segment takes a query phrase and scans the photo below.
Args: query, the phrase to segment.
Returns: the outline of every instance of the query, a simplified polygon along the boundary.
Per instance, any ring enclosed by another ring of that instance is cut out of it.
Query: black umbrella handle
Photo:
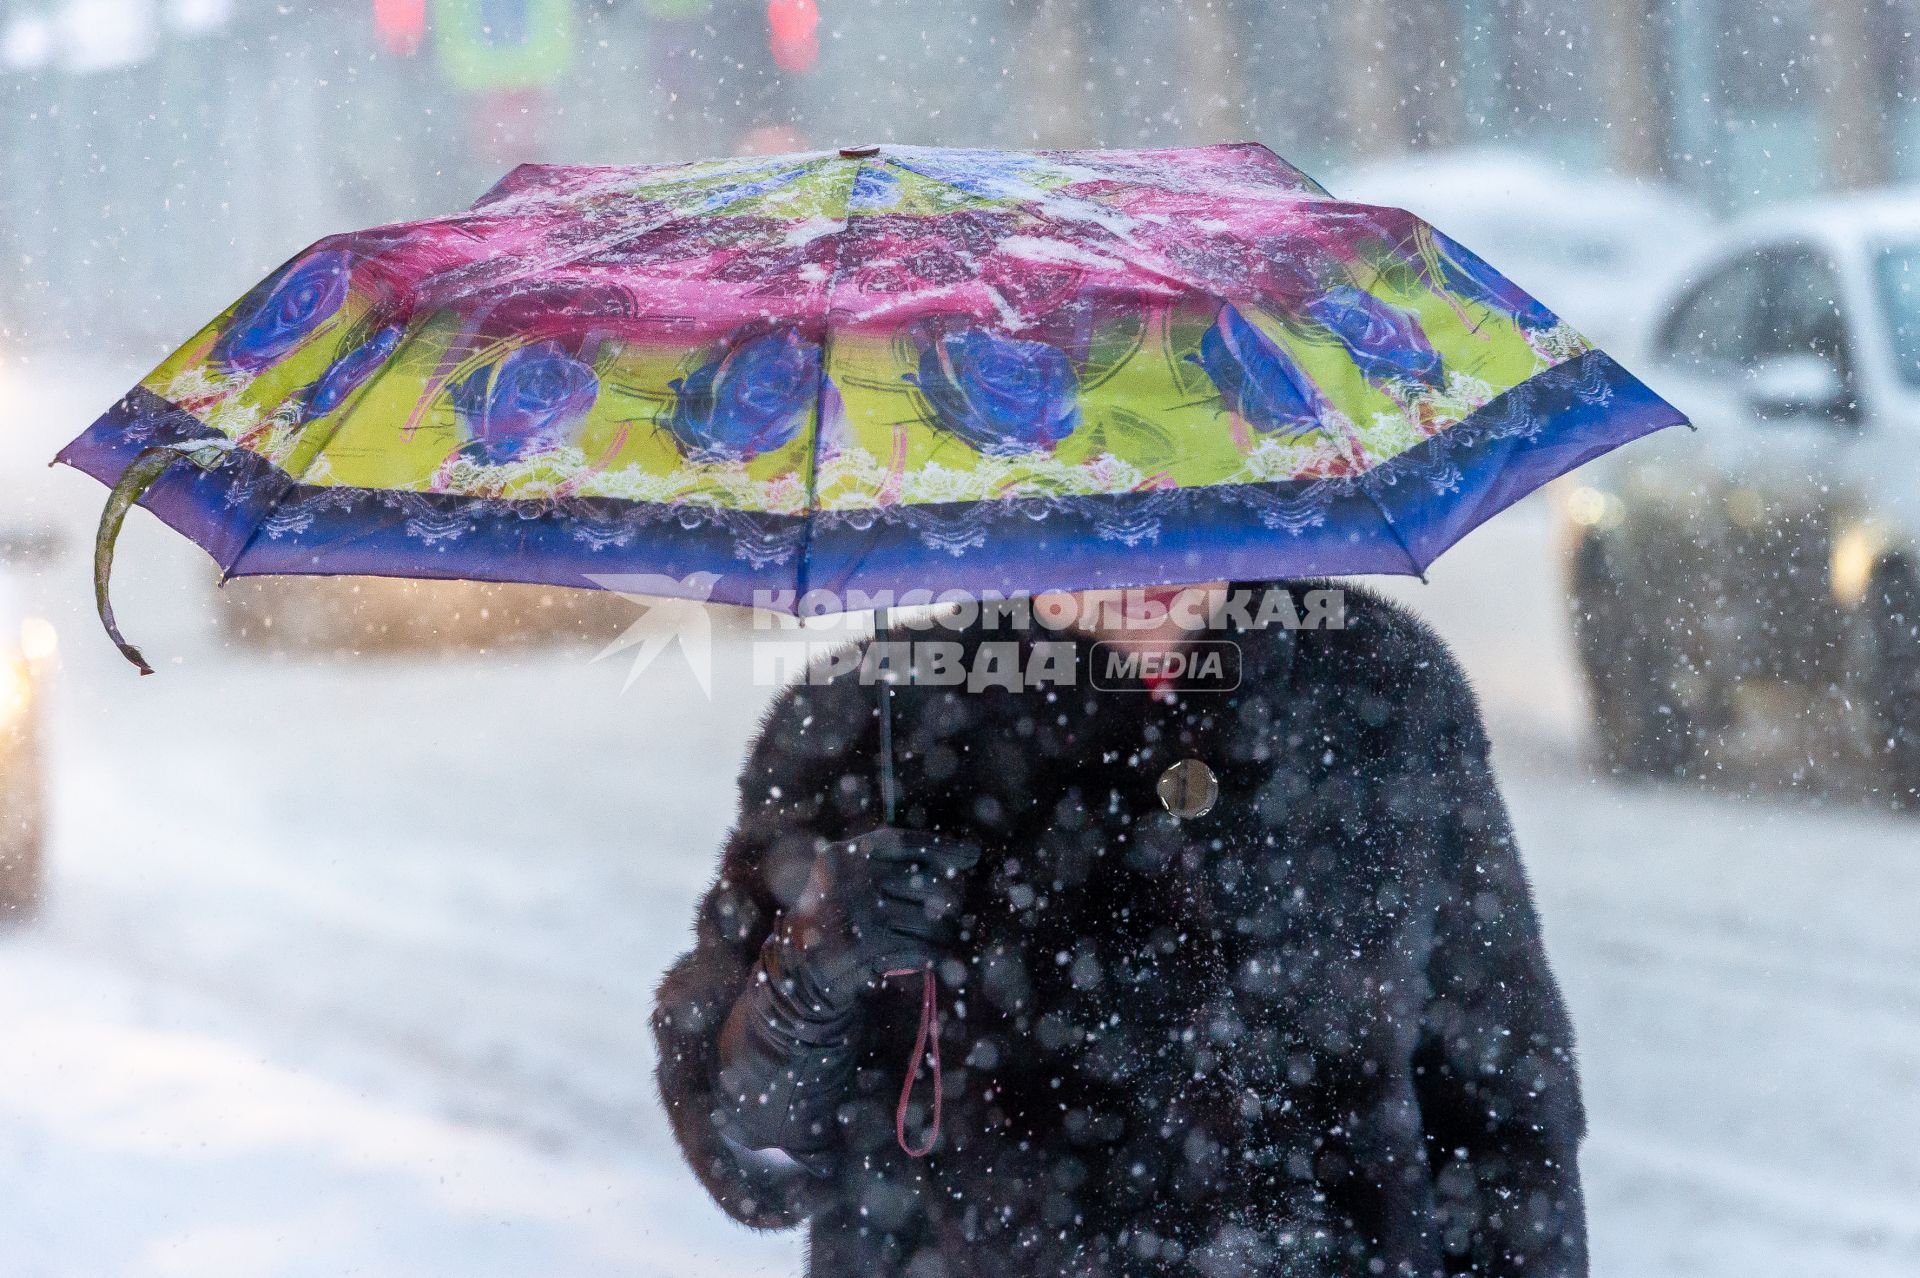
[[[890,665],[878,681],[879,723],[878,766],[883,823],[891,827],[896,821],[898,796],[893,754],[892,671]],[[890,642],[890,612],[883,606],[875,611],[875,643]]]

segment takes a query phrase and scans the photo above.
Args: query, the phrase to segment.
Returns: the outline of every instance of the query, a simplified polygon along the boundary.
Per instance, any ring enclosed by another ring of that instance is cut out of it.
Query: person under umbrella
[[[820,593],[848,608],[899,592],[1021,597],[1224,580],[1285,600],[1325,574],[1418,573],[1479,522],[1595,455],[1685,418],[1462,245],[1404,211],[1342,202],[1257,143],[1179,149],[1017,152],[897,146],[630,168],[522,165],[465,212],[324,238],[262,282],[144,378],[58,457],[113,487],[95,547],[96,602],[111,637],[145,671],[114,625],[107,589],[116,532],[135,502],[203,545],[227,575],[360,574],[623,587],[802,611]],[[1575,1156],[1582,1121],[1570,1047],[1471,697],[1439,642],[1397,608],[1352,590],[1344,628],[1256,626],[1228,592],[1206,633],[1109,634],[1097,611],[1068,640],[1074,670],[1096,672],[1106,644],[1142,658],[1116,680],[900,688],[851,677],[807,681],[779,700],[742,774],[741,812],[689,955],[661,988],[661,1093],[695,1170],[736,1217],[767,1228],[809,1220],[813,1274],[1582,1273],[1584,1248]],[[1158,658],[1226,642],[1243,656],[1231,687],[1164,685]],[[881,1055],[917,1014],[932,1103],[917,1106]],[[978,621],[961,648],[1052,643]]]
[[[698,942],[661,983],[655,1016],[661,1092],[691,1166],[726,1212],[758,1229],[808,1224],[809,1275],[1583,1274],[1587,1256],[1577,1154],[1584,1123],[1570,1024],[1550,971],[1473,694],[1440,639],[1399,606],[1348,587],[1341,629],[1099,629],[1096,597],[1078,597],[1096,627],[1065,632],[1086,672],[1104,639],[1150,647],[1233,640],[1243,656],[1237,690],[1155,691],[1140,681],[982,689],[903,686],[896,694],[899,824],[880,823],[873,691],[854,673],[791,687],[771,709],[741,771],[738,819],[698,913]],[[886,975],[923,964],[938,972],[951,1013],[939,1021],[939,1111],[898,1098],[902,1025],[913,1021],[912,993]],[[960,636],[965,646],[1060,639],[979,621]],[[1169,811],[1167,773],[1198,764],[1208,794]],[[936,1147],[917,1160],[897,1136],[940,1112]],[[1304,593],[1306,584],[1236,583],[1240,594]]]

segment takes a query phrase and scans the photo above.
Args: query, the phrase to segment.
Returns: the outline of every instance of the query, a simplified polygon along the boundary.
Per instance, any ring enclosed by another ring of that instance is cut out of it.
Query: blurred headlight
[[[21,653],[29,662],[38,663],[47,661],[55,655],[58,647],[58,639],[56,630],[52,623],[44,618],[30,616],[21,625]]]
[[[1568,496],[1566,507],[1568,518],[1577,525],[1586,528],[1605,529],[1615,527],[1623,521],[1624,507],[1620,499],[1602,490],[1588,486],[1583,486],[1573,490]]]
[[[24,660],[7,656],[0,656],[0,731],[10,728],[27,710],[31,694],[31,680]]]
[[[1829,577],[1831,591],[1836,601],[1844,605],[1858,605],[1865,600],[1871,583],[1874,570],[1887,546],[1887,540],[1882,530],[1871,524],[1858,524],[1847,529],[1834,539],[1830,558]]]
[[[1575,523],[1585,527],[1591,527],[1600,523],[1606,511],[1606,495],[1594,488],[1581,486],[1570,495],[1567,505],[1568,515]]]

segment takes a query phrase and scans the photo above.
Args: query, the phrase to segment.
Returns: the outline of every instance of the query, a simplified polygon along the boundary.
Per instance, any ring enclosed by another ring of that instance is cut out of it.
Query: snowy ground
[[[709,1206],[673,1151],[653,1096],[646,1016],[656,975],[678,950],[726,816],[731,767],[760,702],[737,644],[723,650],[711,704],[679,666],[661,662],[621,696],[625,668],[580,649],[437,660],[277,658],[223,644],[211,623],[204,560],[140,515],[123,543],[120,614],[162,673],[140,681],[118,662],[85,613],[85,563],[75,552],[28,583],[65,638],[65,668],[51,697],[55,786],[51,898],[39,925],[0,936],[0,1264],[6,1276],[539,1275],[543,1278],[795,1273],[797,1241],[750,1235]],[[1454,640],[1482,690],[1555,957],[1580,1030],[1593,1129],[1585,1161],[1598,1275],[1858,1276],[1920,1273],[1920,879],[1920,823],[1849,804],[1621,786],[1589,776],[1578,746],[1579,707],[1557,609],[1545,510],[1525,507],[1469,539],[1424,586],[1398,586]],[[17,362],[0,368],[0,511],[77,530],[99,509],[90,480],[5,464],[74,432],[140,370],[132,363],[58,381]]]

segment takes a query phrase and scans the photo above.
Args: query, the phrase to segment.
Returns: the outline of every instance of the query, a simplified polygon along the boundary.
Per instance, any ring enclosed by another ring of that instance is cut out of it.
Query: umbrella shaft
[[[897,788],[894,770],[892,734],[892,671],[889,667],[878,681],[879,708],[879,777],[883,822],[889,826],[895,823],[897,807]],[[886,644],[890,638],[890,624],[889,609],[882,607],[875,612],[875,643]]]

